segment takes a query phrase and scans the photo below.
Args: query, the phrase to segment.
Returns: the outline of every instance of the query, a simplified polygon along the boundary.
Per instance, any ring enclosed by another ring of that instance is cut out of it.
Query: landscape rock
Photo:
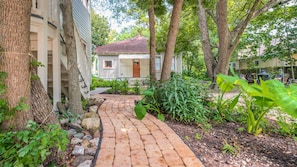
[[[79,133],[72,135],[77,138],[81,139],[85,136],[84,135],[83,133]]]
[[[91,140],[92,138],[92,136],[90,135],[87,135],[83,136],[83,139],[87,140]]]
[[[94,138],[99,138],[100,136],[100,131],[98,130],[96,130],[93,135]]]
[[[60,124],[63,125],[64,125],[64,124],[69,122],[69,119],[67,118],[63,118],[65,119],[60,119]]]
[[[90,167],[92,163],[92,160],[87,160],[82,163],[77,166],[79,167]]]
[[[66,123],[64,124],[71,128],[76,130],[76,132],[82,132],[83,130],[81,126],[81,125],[74,123]]]
[[[82,120],[78,119],[73,122],[79,125],[81,125],[81,121]]]
[[[87,148],[85,149],[85,153],[86,155],[95,156],[96,155],[97,147],[89,147],[91,148]]]
[[[98,146],[99,138],[95,138],[91,140],[90,139],[90,143],[93,145],[91,146]]]
[[[92,160],[93,158],[93,156],[89,156],[81,155],[79,156],[77,156],[73,161],[71,164],[71,166],[77,166],[84,162],[84,161],[88,160]]]
[[[69,136],[72,136],[78,132],[74,129],[70,129],[67,131]]]
[[[100,125],[100,120],[97,116],[97,118],[86,118],[82,120],[82,127],[88,130],[95,131],[99,129]]]
[[[89,108],[89,112],[97,113],[98,109],[98,106],[94,106],[96,105],[92,106]]]
[[[72,155],[83,155],[84,153],[84,147],[82,146],[75,145],[73,151],[72,150]]]
[[[91,118],[98,118],[99,117],[97,113],[91,112],[87,112],[83,114],[82,119]]]
[[[82,139],[80,139],[75,137],[71,139],[71,144],[76,145],[80,144],[81,142],[82,144]]]
[[[87,140],[83,140],[81,144],[84,148],[87,148],[91,146],[91,143]]]

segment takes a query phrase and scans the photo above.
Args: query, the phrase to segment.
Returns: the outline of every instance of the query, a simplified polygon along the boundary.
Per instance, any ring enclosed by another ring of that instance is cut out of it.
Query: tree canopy
[[[92,40],[92,44],[96,46],[101,46],[107,44],[109,40],[110,26],[108,21],[106,17],[100,15],[95,13],[94,9],[91,9],[91,24]]]

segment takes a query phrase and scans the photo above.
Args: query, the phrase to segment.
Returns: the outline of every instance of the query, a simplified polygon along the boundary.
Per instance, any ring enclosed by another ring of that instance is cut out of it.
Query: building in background
[[[45,89],[52,98],[54,106],[60,101],[63,96],[68,97],[68,86],[67,57],[65,51],[65,44],[62,23],[63,25],[63,19],[61,11],[59,7],[59,0],[32,0],[30,36],[31,46],[31,52],[38,61],[42,63],[45,67],[38,67],[38,75]],[[74,27],[76,44],[78,61],[78,65],[81,93],[84,98],[89,98],[90,94],[91,74],[91,30],[90,7],[89,0],[72,0],[73,6]]]
[[[129,79],[130,83],[136,80],[144,80],[149,78],[149,70],[150,66],[149,64],[150,60],[149,47],[147,38],[139,35],[139,36],[129,39],[101,46],[98,46],[95,50],[95,54],[98,56],[95,60],[93,66],[93,76],[94,75],[107,80],[120,79]],[[182,73],[182,58],[180,54],[179,56],[175,56],[172,60],[172,71]],[[155,62],[157,79],[160,79],[164,55],[157,53]]]

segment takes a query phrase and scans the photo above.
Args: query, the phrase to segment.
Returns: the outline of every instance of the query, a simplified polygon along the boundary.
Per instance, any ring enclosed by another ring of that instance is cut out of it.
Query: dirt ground
[[[230,122],[223,124],[212,125],[211,129],[207,131],[202,129],[195,125],[186,125],[178,122],[166,121],[167,123],[193,151],[206,167],[297,167],[297,141],[295,141],[291,138],[282,136],[274,133],[265,134],[261,134],[257,137],[244,131],[239,131],[243,126],[237,123]],[[237,150],[234,156],[229,152],[223,153],[223,147],[227,143]]]

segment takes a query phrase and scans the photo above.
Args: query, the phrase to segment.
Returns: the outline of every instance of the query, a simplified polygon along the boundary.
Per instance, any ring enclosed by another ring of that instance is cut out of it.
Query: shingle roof
[[[142,36],[138,36],[133,38],[117,42],[101,46],[99,46],[95,49],[95,53],[99,55],[121,54],[124,53],[132,53],[136,54],[145,53],[145,54],[149,53],[148,44],[147,38],[146,38]]]

